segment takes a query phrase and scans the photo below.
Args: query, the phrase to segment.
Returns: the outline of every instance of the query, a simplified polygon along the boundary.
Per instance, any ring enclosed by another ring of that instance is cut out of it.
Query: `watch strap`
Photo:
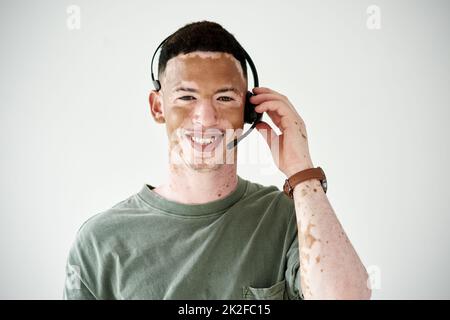
[[[321,183],[323,189],[326,194],[327,188],[327,183],[325,174],[321,167],[316,168],[311,168],[298,172],[287,179],[285,181],[283,188],[284,193],[293,199],[293,191],[296,185],[304,181],[312,179],[318,179]]]

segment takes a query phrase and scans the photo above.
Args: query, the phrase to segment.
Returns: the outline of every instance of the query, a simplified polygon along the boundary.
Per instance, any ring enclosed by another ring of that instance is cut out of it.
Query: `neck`
[[[170,164],[169,169],[168,183],[155,188],[154,191],[166,198],[180,203],[191,204],[202,204],[217,200],[225,197],[236,189],[238,181],[236,170],[236,164],[225,164],[216,170],[206,171],[199,171],[177,165]]]

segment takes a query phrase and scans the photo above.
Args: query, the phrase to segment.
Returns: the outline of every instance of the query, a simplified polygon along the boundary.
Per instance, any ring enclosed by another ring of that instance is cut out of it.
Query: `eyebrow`
[[[215,93],[215,94],[220,93],[231,91],[235,92],[236,94],[240,94],[240,90],[237,89],[233,87],[223,87],[225,88],[218,89]],[[174,89],[174,92],[184,91],[198,93],[198,90],[193,88],[187,87],[178,87]]]

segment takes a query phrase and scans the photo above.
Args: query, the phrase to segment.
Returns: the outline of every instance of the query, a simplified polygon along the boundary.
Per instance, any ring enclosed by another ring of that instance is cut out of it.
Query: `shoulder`
[[[69,277],[73,277],[74,271],[77,275],[77,279],[81,282],[82,290],[78,290],[74,294],[73,290],[64,293],[72,299],[76,299],[86,297],[99,297],[103,295],[102,292],[104,284],[102,279],[107,278],[109,270],[113,270],[115,262],[115,258],[114,249],[117,245],[118,241],[117,236],[124,230],[123,219],[140,209],[136,204],[135,194],[108,209],[93,215],[83,222],[77,231],[68,255],[66,270]],[[102,274],[106,271],[106,276]]]
[[[268,201],[272,202],[274,201],[279,202],[285,205],[292,206],[294,202],[288,196],[275,185],[263,185],[259,183],[250,181],[248,180],[247,190],[245,196],[251,199],[257,199],[261,201]]]
[[[94,214],[84,221],[78,229],[77,234],[76,241],[83,243],[86,245],[90,244],[99,245],[106,242],[110,239],[114,238],[123,229],[125,220],[129,220],[132,216],[137,214],[144,209],[142,207],[136,194],[133,195],[123,200],[106,210]]]
[[[278,187],[274,185],[264,185],[256,182],[248,181],[247,186],[247,190],[245,195],[242,200],[246,205],[251,206],[257,207],[261,209],[266,209],[263,211],[277,212],[279,215],[281,211],[286,214],[286,219],[290,219],[295,212],[294,202],[282,191]]]

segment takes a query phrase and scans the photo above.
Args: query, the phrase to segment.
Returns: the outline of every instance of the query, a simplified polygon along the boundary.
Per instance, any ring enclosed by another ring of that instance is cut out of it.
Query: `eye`
[[[194,96],[183,96],[178,99],[180,99],[185,101],[189,101],[196,98],[192,97]]]
[[[221,101],[229,102],[227,101],[233,101],[234,99],[230,97],[226,96],[222,96],[220,97],[219,98],[219,99],[224,98],[226,99]]]

